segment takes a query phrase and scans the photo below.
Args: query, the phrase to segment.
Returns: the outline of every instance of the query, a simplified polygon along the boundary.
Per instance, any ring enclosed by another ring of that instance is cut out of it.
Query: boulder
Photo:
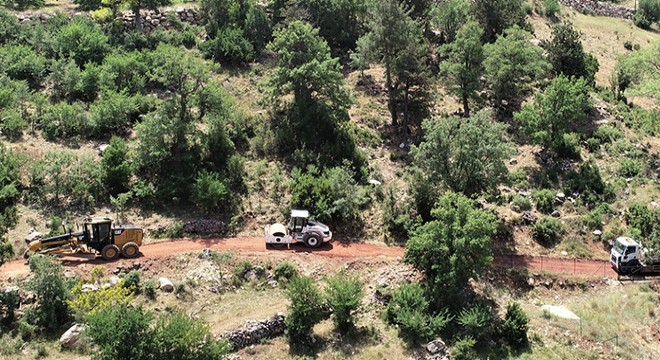
[[[99,153],[99,155],[103,155],[103,154],[107,149],[110,145],[108,144],[102,144],[98,146],[97,149]]]
[[[521,218],[523,222],[527,225],[531,225],[535,223],[536,222],[538,218],[534,214],[529,211],[525,211],[524,213],[523,211]]]
[[[561,213],[557,210],[556,210],[552,212],[551,215],[553,217],[557,218],[561,217]]]
[[[558,192],[556,195],[555,200],[559,203],[564,203],[566,200],[566,195],[562,192]]]
[[[516,158],[512,158],[509,160],[509,164],[511,165],[515,165],[518,164],[518,160]]]
[[[602,231],[600,230],[594,230],[592,234],[595,236],[599,237],[602,236]]]
[[[81,333],[84,329],[84,324],[75,324],[70,328],[61,336],[59,340],[61,347],[69,349],[73,348],[80,338]]]
[[[167,278],[163,277],[160,277],[159,280],[159,289],[165,292],[173,292],[174,290],[174,286],[172,282]]]
[[[429,354],[432,355],[439,355],[443,356],[447,354],[447,347],[445,343],[441,340],[437,339],[430,342],[426,345],[426,349]]]

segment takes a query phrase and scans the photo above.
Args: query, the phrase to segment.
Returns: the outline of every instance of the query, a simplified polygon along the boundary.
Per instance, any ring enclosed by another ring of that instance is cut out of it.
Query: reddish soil
[[[269,251],[294,255],[296,253],[307,253],[320,256],[340,258],[372,258],[376,257],[393,258],[402,257],[405,250],[401,247],[364,243],[345,244],[340,242],[335,242],[321,246],[317,249],[310,249],[300,245],[292,245],[290,249],[272,249],[266,250],[262,237],[240,237],[238,238],[194,239],[169,241],[147,244],[141,246],[141,254],[139,258],[128,260],[121,259],[111,263],[100,260],[91,260],[87,258],[67,257],[62,258],[65,266],[76,266],[82,264],[97,264],[111,266],[137,261],[142,262],[148,261],[153,262],[170,255],[201,250],[205,248],[209,248],[220,251],[238,251],[242,253],[262,253]],[[510,267],[522,267],[532,270],[560,273],[616,277],[608,262],[576,259],[569,259],[512,255],[495,256],[494,262],[495,266]],[[27,274],[29,270],[23,260],[14,260],[3,265],[0,269],[0,279],[6,279]]]

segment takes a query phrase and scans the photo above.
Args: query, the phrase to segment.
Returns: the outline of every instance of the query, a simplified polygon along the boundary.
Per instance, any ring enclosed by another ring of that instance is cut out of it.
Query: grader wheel
[[[101,255],[103,259],[107,261],[111,261],[117,259],[120,253],[119,249],[117,246],[113,244],[109,244],[102,248]]]
[[[121,250],[122,255],[126,258],[133,258],[138,256],[139,252],[139,247],[136,243],[132,242],[127,242],[129,243],[124,244]]]

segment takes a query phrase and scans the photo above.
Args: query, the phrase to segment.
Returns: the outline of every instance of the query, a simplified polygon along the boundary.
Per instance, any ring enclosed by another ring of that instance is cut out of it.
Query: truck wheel
[[[120,253],[119,249],[116,245],[112,244],[109,244],[104,247],[101,252],[101,255],[104,260],[111,261],[117,259]]]
[[[305,243],[308,247],[313,248],[314,248],[318,247],[321,243],[322,242],[320,236],[316,234],[311,234],[305,241]]]
[[[139,248],[137,244],[133,242],[129,242],[125,244],[124,244],[121,250],[121,254],[126,258],[133,258],[138,256],[139,252]]]

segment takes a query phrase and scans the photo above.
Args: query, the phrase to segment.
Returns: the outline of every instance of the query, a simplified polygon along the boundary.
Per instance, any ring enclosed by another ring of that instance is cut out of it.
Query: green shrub
[[[149,68],[145,54],[139,51],[129,51],[131,52],[113,53],[105,58],[102,66],[105,73],[108,78],[110,87],[113,91],[120,92],[125,91],[131,95],[140,93],[144,90],[147,83],[147,77]]]
[[[350,277],[343,273],[337,273],[334,277],[327,279],[328,287],[326,290],[326,298],[332,314],[332,319],[335,327],[340,333],[344,334],[355,328],[355,317],[358,311],[362,297],[364,294],[363,285],[359,279],[354,276]]]
[[[225,63],[232,63],[237,64],[249,62],[254,58],[254,49],[251,43],[243,36],[243,31],[237,28],[228,27],[220,30],[215,38],[208,40],[200,45],[201,49],[207,58],[211,58],[218,62]]]
[[[652,23],[660,22],[660,0],[639,0],[638,9],[633,19],[636,25],[642,28],[648,29]]]
[[[159,317],[155,327],[152,347],[153,351],[152,358],[163,360],[203,360],[220,359],[231,351],[231,345],[225,340],[219,340],[214,337],[207,324],[194,319],[180,312],[171,315]]]
[[[607,143],[611,143],[623,137],[623,133],[618,127],[614,126],[601,126],[593,133],[593,137],[599,140],[603,144]]]
[[[134,119],[137,118],[139,105],[138,98],[129,96],[123,92],[104,92],[98,100],[91,104],[89,109],[91,121],[92,134],[99,138],[104,138],[114,133],[123,128],[130,127]]]
[[[527,345],[528,341],[527,335],[529,319],[521,307],[519,303],[515,302],[509,304],[507,307],[507,312],[503,323],[502,324],[502,331],[504,338],[513,348],[520,349]]]
[[[61,28],[55,35],[53,41],[53,47],[60,56],[74,59],[79,68],[89,62],[100,64],[110,50],[109,39],[94,21],[86,17],[79,16],[73,18],[73,20]]]
[[[23,346],[23,342],[20,337],[15,338],[11,336],[10,332],[3,332],[0,338],[0,355],[5,356],[11,356],[20,354],[22,346]]]
[[[142,291],[144,295],[148,298],[152,300],[156,300],[157,293],[156,291],[157,287],[156,282],[152,279],[148,279],[150,280],[145,281],[142,286]]]
[[[4,135],[10,140],[15,141],[21,138],[24,130],[27,125],[27,123],[17,111],[11,110],[0,111],[0,132]]]
[[[640,235],[644,237],[651,237],[654,232],[660,235],[660,210],[651,211],[644,203],[636,203],[631,205],[626,213],[626,219],[627,223],[630,227],[639,231]]]
[[[469,336],[463,337],[455,343],[450,352],[453,360],[471,360],[477,358],[477,354],[474,349],[476,342],[473,338]]]
[[[38,306],[35,311],[33,324],[47,330],[52,331],[57,329],[62,325],[66,323],[70,318],[69,308],[67,302],[70,296],[72,285],[69,280],[65,277],[63,267],[58,261],[54,260],[50,257],[39,255],[34,255],[30,258],[29,267],[30,265],[31,276],[26,285],[27,288],[35,293]]]
[[[40,127],[45,138],[50,141],[54,141],[64,139],[78,139],[86,136],[90,131],[90,124],[83,106],[79,103],[68,104],[64,102],[60,102],[56,104],[47,106],[44,110],[44,113],[40,123]]]
[[[547,214],[551,213],[553,211],[553,207],[555,196],[554,191],[547,189],[544,189],[536,191],[536,190],[532,192],[532,197],[536,205],[536,208],[539,212]]]
[[[133,298],[133,289],[124,287],[121,280],[117,286],[112,286],[101,289],[97,291],[82,291],[82,283],[77,284],[72,290],[73,295],[73,299],[66,302],[74,314],[77,321],[84,321],[89,317],[100,311],[113,307],[122,306],[128,306],[131,302]]]
[[[554,17],[560,10],[560,5],[557,0],[543,0],[544,12],[545,16],[550,17]]]
[[[12,290],[0,291],[0,308],[4,310],[0,314],[0,329],[5,329],[12,324],[14,320],[15,310],[19,308],[20,303],[20,299],[18,291]]]
[[[13,14],[1,8],[0,9],[0,44],[5,44],[10,43],[17,39],[21,34],[21,25],[16,16]]]
[[[33,89],[38,88],[41,80],[45,72],[46,68],[47,59],[41,55],[34,51],[32,47],[25,45],[6,45],[0,47],[0,72],[5,74],[11,78],[17,80],[27,80]]]
[[[577,172],[570,173],[567,183],[568,193],[577,193],[581,194],[581,200],[586,203],[597,203],[603,201],[611,201],[615,197],[613,192],[611,186],[605,184],[601,176],[600,171],[596,163],[591,159],[581,164]]]
[[[527,211],[531,209],[531,204],[528,198],[524,196],[520,195],[515,195],[512,201],[512,207],[514,206],[519,208],[521,212],[522,211]]]
[[[118,137],[114,136],[110,140],[109,145],[104,152],[101,161],[101,165],[103,182],[110,195],[114,195],[126,192],[128,189],[131,176],[133,171],[133,167],[129,157],[129,149],[126,141]]]
[[[543,245],[548,246],[553,244],[557,242],[564,233],[563,226],[560,221],[552,217],[544,216],[535,223],[532,228],[532,233],[533,237]]]
[[[310,277],[296,277],[292,279],[287,288],[286,294],[290,304],[288,314],[285,320],[286,334],[290,342],[300,341],[310,333],[314,325],[321,321],[325,317],[322,309],[323,299],[314,279]]]
[[[627,158],[621,160],[617,173],[621,176],[628,178],[634,177],[640,175],[642,170],[642,166],[638,160]]]
[[[85,11],[96,10],[100,8],[102,4],[103,0],[73,0],[74,3],[77,4],[80,9]]]
[[[140,271],[136,270],[133,270],[126,274],[126,275],[123,279],[123,284],[122,284],[124,288],[130,289],[135,292],[139,292],[140,288]]]
[[[276,280],[280,282],[287,282],[294,278],[298,276],[298,271],[295,265],[285,261],[280,263],[273,269],[273,273]]]
[[[40,8],[44,6],[45,4],[45,0],[6,0],[3,5],[14,8],[18,10],[23,10],[29,8]]]
[[[647,110],[639,106],[634,105],[629,112],[627,108],[623,115],[626,126],[644,134],[648,134],[654,136],[660,135],[660,122],[656,120],[660,117],[660,110],[656,109]]]
[[[464,329],[466,334],[470,337],[479,341],[485,340],[490,336],[491,326],[493,322],[493,317],[486,307],[478,305],[472,307],[463,309],[458,316],[458,322]]]
[[[425,340],[429,337],[439,334],[453,319],[446,310],[434,315],[430,314],[429,309],[429,304],[424,295],[424,291],[419,284],[402,284],[394,293],[392,299],[389,303],[386,312],[388,322],[399,327],[400,336],[406,341],[411,344],[416,344],[420,341]]]
[[[85,334],[90,337],[99,350],[98,358],[102,360],[130,359],[141,360],[150,359],[154,348],[154,335],[150,327],[152,317],[151,313],[146,312],[139,307],[125,306],[111,306],[107,308],[97,312],[89,318]]]
[[[224,208],[228,204],[230,194],[228,190],[224,179],[221,179],[219,174],[214,172],[209,172],[205,170],[198,174],[193,185],[193,202],[201,208],[209,212]]]

